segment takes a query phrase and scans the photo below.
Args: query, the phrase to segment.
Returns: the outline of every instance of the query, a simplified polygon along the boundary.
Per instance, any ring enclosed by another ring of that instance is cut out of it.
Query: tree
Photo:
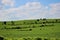
[[[6,25],[6,21],[4,21],[3,24]]]
[[[56,20],[56,24],[58,22],[57,18]]]
[[[15,22],[11,21],[12,25],[14,25],[14,23]]]
[[[46,22],[41,22],[44,24],[46,24]]]
[[[40,38],[36,38],[36,40],[43,40]]]
[[[36,20],[35,23],[36,24],[37,24]]]
[[[33,28],[35,28],[34,24],[32,27]]]
[[[13,27],[10,29],[21,29],[21,27]]]
[[[28,40],[29,39],[23,38],[24,40]]]
[[[43,18],[43,20],[46,20],[46,18]]]
[[[29,31],[32,31],[32,29],[29,29]]]
[[[44,24],[43,24],[39,27],[44,27],[46,25]]]
[[[39,21],[39,19],[36,20]]]
[[[43,40],[47,40],[49,39],[45,39]]]
[[[4,40],[4,38],[2,37],[0,37],[0,40]]]

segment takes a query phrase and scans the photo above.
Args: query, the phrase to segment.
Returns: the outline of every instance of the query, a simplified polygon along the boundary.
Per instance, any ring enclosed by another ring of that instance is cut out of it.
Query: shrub
[[[4,40],[4,38],[2,37],[0,37],[0,40]]]
[[[6,26],[4,26],[4,29],[6,29]]]
[[[36,20],[35,23],[36,24],[37,24]]]
[[[26,40],[28,39],[24,38],[22,39]]]
[[[47,22],[42,22],[44,24]]]
[[[50,22],[46,20],[46,23],[50,23]]]
[[[39,21],[39,19],[36,20]]]
[[[31,38],[27,38],[29,40],[33,40]]]
[[[26,22],[23,23],[26,24]]]
[[[34,24],[32,27],[33,28],[35,28]]]
[[[12,29],[21,29],[21,27],[12,27]]]
[[[43,40],[40,38],[36,38],[36,40]]]
[[[32,31],[32,29],[29,29],[29,31]]]
[[[3,24],[6,25],[6,21],[4,21]]]
[[[16,27],[16,29],[21,29],[21,27]]]
[[[44,27],[46,25],[43,24],[39,27]]]
[[[14,25],[14,23],[15,22],[11,21],[12,25]]]
[[[47,40],[49,39],[45,39],[43,40]]]
[[[58,22],[57,18],[56,21],[57,22]]]
[[[60,40],[58,39],[56,38],[56,40]]]
[[[46,18],[43,18],[43,20],[46,20]]]
[[[40,30],[41,30],[41,29],[40,28]]]

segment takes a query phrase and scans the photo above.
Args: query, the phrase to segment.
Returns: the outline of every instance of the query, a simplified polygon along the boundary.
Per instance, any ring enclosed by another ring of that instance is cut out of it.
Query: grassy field
[[[33,20],[24,20],[12,21],[8,21],[0,22],[0,40],[60,40],[60,19],[37,19]],[[2,38],[1,39],[1,37],[2,37]]]

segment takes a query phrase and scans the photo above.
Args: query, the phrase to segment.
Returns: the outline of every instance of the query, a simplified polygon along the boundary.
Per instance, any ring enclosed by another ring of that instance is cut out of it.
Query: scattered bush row
[[[60,19],[56,19],[53,21],[48,21],[47,19],[43,19],[42,23],[41,21],[40,23],[40,19],[37,19],[37,21],[33,22],[28,23],[30,22],[24,22],[24,24],[37,24],[48,23],[60,23]],[[13,20],[12,22],[11,20],[11,25],[16,25]],[[5,21],[2,23],[5,25],[8,23]],[[44,21],[46,22],[43,22]]]
[[[44,23],[38,26],[32,25],[31,27],[31,25],[27,27],[18,26],[14,27],[9,27],[11,28],[4,27],[4,29],[19,29],[30,28],[42,27],[49,26],[54,26],[54,24],[46,24],[43,22]]]
[[[11,38],[11,40],[51,40],[51,39],[45,38],[39,38],[41,37],[33,38],[28,37],[26,38],[20,38],[22,39],[18,38],[20,39],[16,38],[18,39]],[[10,39],[2,37],[0,37],[0,40],[10,40]],[[59,38],[54,38],[56,39],[52,39],[53,40],[60,40]]]

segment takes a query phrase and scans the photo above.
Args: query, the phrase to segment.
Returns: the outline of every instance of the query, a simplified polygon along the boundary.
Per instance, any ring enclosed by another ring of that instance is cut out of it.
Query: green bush
[[[0,37],[0,40],[4,40],[4,38],[2,37]]]
[[[36,38],[36,40],[42,40],[42,38]]]

